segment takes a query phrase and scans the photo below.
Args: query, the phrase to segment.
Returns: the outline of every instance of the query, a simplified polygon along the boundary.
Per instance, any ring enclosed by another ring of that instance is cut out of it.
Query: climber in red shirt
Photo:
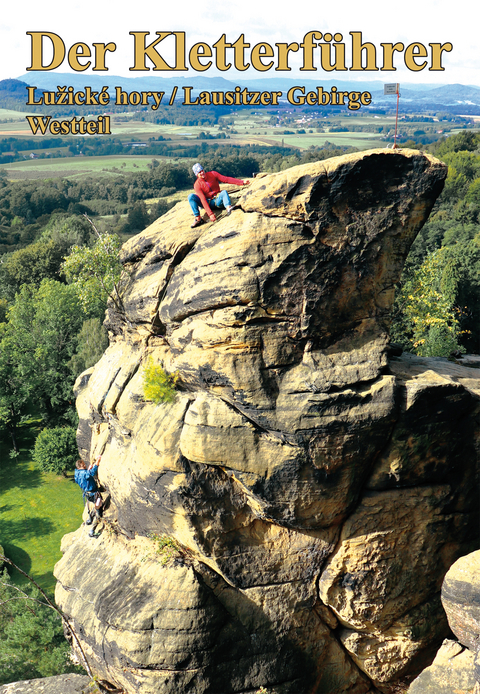
[[[205,172],[201,164],[197,163],[193,167],[193,171],[197,178],[194,185],[194,193],[190,194],[188,200],[192,209],[195,219],[192,228],[204,223],[200,215],[199,206],[204,208],[212,222],[216,221],[216,217],[212,210],[212,207],[219,208],[224,207],[229,215],[233,208],[227,190],[220,191],[219,183],[229,183],[242,186],[246,185],[250,182],[242,180],[224,176],[215,171]]]

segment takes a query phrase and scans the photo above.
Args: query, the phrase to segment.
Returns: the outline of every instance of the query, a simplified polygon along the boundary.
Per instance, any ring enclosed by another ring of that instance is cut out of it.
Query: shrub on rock
[[[178,373],[171,374],[167,373],[159,364],[155,364],[150,357],[144,369],[144,376],[143,393],[146,400],[150,400],[157,404],[163,403],[174,402],[176,396],[175,385],[178,379]]]

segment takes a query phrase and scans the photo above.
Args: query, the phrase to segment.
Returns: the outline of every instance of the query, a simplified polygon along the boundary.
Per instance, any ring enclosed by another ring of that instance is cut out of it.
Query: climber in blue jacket
[[[95,538],[95,528],[100,521],[102,509],[97,507],[95,502],[97,494],[99,491],[96,479],[95,478],[98,471],[98,467],[102,456],[99,456],[95,463],[91,463],[88,467],[86,463],[81,459],[77,460],[76,464],[76,468],[74,476],[75,482],[79,485],[83,492],[84,502],[87,508],[88,516],[86,522],[87,525],[93,525],[88,535]],[[89,503],[93,503],[93,511],[90,510]]]

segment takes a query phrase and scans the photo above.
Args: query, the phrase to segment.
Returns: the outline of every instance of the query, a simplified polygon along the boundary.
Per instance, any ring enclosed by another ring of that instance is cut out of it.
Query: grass
[[[6,556],[35,579],[44,590],[52,593],[56,582],[53,576],[54,565],[61,558],[60,543],[63,535],[76,529],[80,525],[83,507],[82,492],[74,482],[72,474],[68,479],[51,473],[44,473],[36,467],[29,452],[40,429],[32,423],[21,429],[19,439],[20,456],[15,460],[9,458],[9,446],[2,442],[0,446],[0,544],[4,549]],[[11,572],[13,581],[20,584],[25,580],[19,573]]]
[[[122,156],[113,155],[98,157],[76,157],[26,160],[8,164],[1,167],[7,170],[8,178],[31,178],[35,173],[37,178],[49,178],[65,176],[70,177],[106,173],[123,173],[148,169],[148,165],[154,157],[150,156]]]
[[[0,108],[0,135],[6,134],[10,131],[18,132],[18,136],[31,134],[31,130],[26,118],[29,112],[22,112],[5,109]]]
[[[340,146],[357,147],[360,149],[384,147],[388,144],[385,140],[381,140],[379,136],[375,133],[349,132],[344,132],[340,133],[334,132],[328,132],[324,133],[319,133],[287,135],[277,134],[269,136],[278,145],[283,139],[285,146],[293,146],[305,149],[311,146],[322,146],[327,142]]]
[[[152,542],[152,551],[147,553],[140,561],[155,560],[159,561],[162,566],[166,566],[171,561],[183,558],[184,560],[190,557],[189,551],[181,547],[175,539],[165,534],[159,534],[154,533],[147,536]]]
[[[28,111],[22,112],[8,109],[0,108],[0,121],[8,120],[12,120],[19,121],[30,113]]]

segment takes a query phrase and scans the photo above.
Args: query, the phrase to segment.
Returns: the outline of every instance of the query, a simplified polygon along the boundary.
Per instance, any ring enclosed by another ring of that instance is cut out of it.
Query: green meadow
[[[25,125],[25,129],[30,131],[29,125],[25,118],[27,115],[31,115],[27,112],[15,111],[13,110],[0,108],[0,132],[3,130],[8,130],[12,124],[20,124]]]
[[[297,147],[301,149],[307,149],[311,146],[323,146],[327,142],[332,143],[338,146],[355,147],[361,150],[365,149],[385,147],[385,141],[380,139],[375,133],[350,132],[334,133],[327,132],[325,133],[313,133],[285,135],[275,133],[268,136],[263,144],[274,144],[279,145],[283,143],[286,146]]]
[[[97,157],[76,157],[45,159],[27,159],[23,161],[14,162],[5,166],[8,170],[9,177],[13,179],[30,178],[51,178],[67,176],[71,178],[93,174],[103,174],[107,175],[146,170],[153,156],[127,156],[112,155]],[[160,160],[164,157],[155,157]]]
[[[3,548],[6,556],[35,579],[41,587],[49,592],[53,592],[55,581],[53,575],[53,566],[61,558],[60,545],[62,536],[78,528],[82,521],[83,500],[81,490],[73,479],[73,471],[68,478],[39,470],[32,461],[30,452],[40,428],[30,421],[20,429],[19,443],[20,455],[15,459],[10,458],[10,450],[5,441],[0,444],[0,544]],[[20,584],[25,581],[22,575],[9,569],[13,581]]]

